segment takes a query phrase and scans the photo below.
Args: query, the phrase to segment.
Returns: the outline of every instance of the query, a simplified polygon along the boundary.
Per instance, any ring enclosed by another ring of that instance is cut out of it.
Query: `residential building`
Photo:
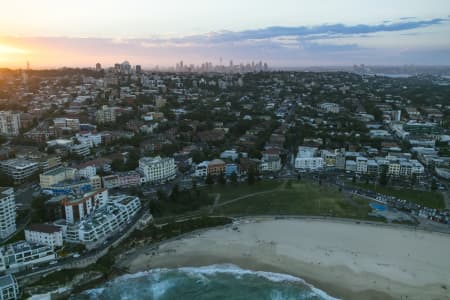
[[[360,174],[366,174],[368,169],[368,159],[364,157],[357,157],[356,160],[356,172]]]
[[[316,154],[318,149],[314,147],[299,146],[297,156],[295,160],[295,167],[296,169],[305,170],[318,170],[323,168],[324,164],[324,159],[321,157],[315,157]]]
[[[26,242],[27,241],[21,241],[14,243],[10,244],[0,247],[0,271],[10,270],[13,272],[18,271],[32,265],[38,264],[50,261],[55,259],[56,255],[53,248],[49,246]]]
[[[76,178],[76,169],[63,166],[59,166],[59,167],[47,171],[39,175],[41,188],[44,189],[50,188],[55,185],[64,181],[73,180],[77,179]]]
[[[77,134],[75,138],[82,144],[87,144],[91,147],[94,147],[100,145],[102,142],[102,135],[100,134],[85,133],[83,134]]]
[[[234,161],[238,159],[239,155],[239,154],[236,150],[232,149],[233,150],[226,150],[221,153],[220,156],[221,159],[230,159]]]
[[[208,174],[212,176],[217,176],[221,174],[221,173],[224,174],[225,170],[225,165],[226,165],[224,161],[220,159],[215,159],[211,161],[209,161],[208,166]]]
[[[79,156],[84,157],[88,156],[90,153],[90,146],[89,144],[81,143],[79,144],[75,144],[70,147],[70,152]]]
[[[39,163],[32,160],[26,159],[16,158],[18,159],[11,159],[0,162],[0,170],[9,176],[16,182],[22,182],[29,177],[35,174],[39,169]]]
[[[0,111],[0,135],[11,136],[15,136],[19,135],[21,127],[21,122],[20,115],[19,113],[15,113],[8,111]]]
[[[280,151],[275,149],[269,149],[267,150],[262,152],[262,158],[260,167],[261,171],[274,172],[280,171],[282,167],[281,162]]]
[[[0,300],[15,300],[20,298],[18,297],[20,297],[18,284],[13,274],[6,274],[6,275],[0,276]]]
[[[97,170],[95,166],[89,165],[82,168],[78,169],[78,172],[79,176],[84,178],[89,179],[94,176],[96,175],[96,170]]]
[[[0,238],[3,239],[13,234],[16,230],[16,213],[15,198],[14,189],[11,187],[0,187]]]
[[[95,243],[103,240],[109,236],[117,232],[122,228],[131,222],[133,218],[141,208],[140,199],[137,197],[125,195],[118,195],[114,196],[110,196],[106,204],[102,207],[94,211],[89,215],[82,219],[74,223],[57,223],[56,225],[63,227],[65,232],[64,239],[70,242],[88,244]]]
[[[45,171],[56,167],[60,165],[61,165],[61,157],[57,155],[51,155],[49,156],[43,157],[39,160],[40,164],[40,169]]]
[[[63,247],[63,236],[62,229],[58,226],[46,224],[31,224],[24,230],[25,234],[25,239],[27,242],[34,243],[41,245],[46,245],[52,247]]]
[[[105,105],[101,108],[101,109],[97,111],[96,115],[97,123],[101,123],[99,124],[106,123],[114,123],[116,120],[116,109],[113,107],[109,107]]]
[[[335,114],[339,113],[340,109],[339,105],[335,103],[323,103],[319,105],[320,109],[324,111],[324,112],[331,113],[335,113]]]
[[[55,118],[54,121],[54,125],[56,129],[63,130],[69,130],[73,132],[78,132],[80,129],[80,124],[79,119],[63,118]]]
[[[102,181],[100,176],[96,175],[90,177],[89,180],[92,190],[98,190],[102,188]]]
[[[195,170],[194,176],[199,177],[207,177],[208,173],[208,161],[204,161],[196,165]]]
[[[234,163],[227,163],[225,167],[225,176],[228,177],[232,175],[234,172],[237,176],[239,173],[238,165]]]
[[[168,157],[164,158],[158,157],[144,157],[139,160],[139,168],[140,172],[144,175],[146,182],[155,183],[161,183],[170,180],[174,179],[176,176],[176,167],[174,159]]]
[[[111,189],[118,188],[119,186],[119,176],[115,174],[111,175],[104,176],[102,177],[102,181],[103,187],[107,189]]]
[[[85,194],[81,197],[71,195],[67,196],[61,196],[57,198],[63,207],[63,214],[65,218],[68,223],[74,223],[84,218],[97,209],[105,206],[108,200],[108,189],[102,189],[96,191],[90,192]]]

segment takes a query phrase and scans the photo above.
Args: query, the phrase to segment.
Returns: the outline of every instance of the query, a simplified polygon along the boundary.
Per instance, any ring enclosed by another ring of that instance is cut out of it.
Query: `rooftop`
[[[15,283],[15,281],[13,275],[9,274],[0,277],[0,288],[1,288],[16,284]]]
[[[30,224],[26,229],[26,230],[39,232],[50,233],[60,232],[61,230],[61,228],[57,226],[46,224]]]

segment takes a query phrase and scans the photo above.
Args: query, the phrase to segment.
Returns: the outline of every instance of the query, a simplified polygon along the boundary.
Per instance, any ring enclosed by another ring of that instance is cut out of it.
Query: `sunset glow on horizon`
[[[213,6],[208,0],[183,1],[169,0],[164,2],[131,0],[127,2],[112,0],[65,2],[53,0],[30,1],[19,0],[4,2],[0,14],[0,67],[23,68],[29,60],[33,68],[48,68],[66,66],[92,66],[97,62],[108,65],[127,60],[147,66],[172,65],[180,59],[192,64],[207,61],[216,62],[220,59],[240,61],[263,60],[275,66],[342,65],[360,64],[450,64],[450,0],[429,0],[426,4],[421,0],[409,0],[390,1],[326,0],[319,3],[310,0],[250,1],[223,0],[215,1]]]

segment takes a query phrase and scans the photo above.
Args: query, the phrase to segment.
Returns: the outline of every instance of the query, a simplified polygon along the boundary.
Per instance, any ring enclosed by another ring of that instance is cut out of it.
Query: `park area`
[[[361,219],[378,220],[368,215],[371,210],[368,201],[357,197],[353,197],[339,190],[335,187],[309,182],[292,180],[290,181],[264,181],[258,182],[254,185],[241,184],[239,185],[228,185],[224,186],[216,185],[208,188],[209,195],[215,197],[214,213],[227,215],[303,215],[326,216]]]

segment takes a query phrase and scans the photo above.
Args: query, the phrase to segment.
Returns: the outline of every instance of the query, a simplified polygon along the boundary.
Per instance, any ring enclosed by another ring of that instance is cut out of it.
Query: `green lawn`
[[[283,183],[280,181],[271,180],[273,181],[261,181],[257,182],[253,185],[248,185],[247,183],[243,183],[234,185],[232,184],[222,185],[218,184],[205,188],[208,193],[213,196],[216,194],[220,194],[220,202],[222,202],[236,198],[244,195],[266,191],[274,189],[280,186]]]
[[[441,209],[445,208],[445,203],[443,195],[438,191],[421,191],[404,188],[405,189],[397,189],[392,187],[376,185],[361,183],[352,183],[352,184],[362,188],[371,190],[387,195],[394,196],[398,198],[410,201],[430,208],[434,208]]]
[[[265,214],[304,215],[321,215],[339,217],[363,219],[375,219],[367,215],[371,210],[367,201],[355,198],[353,199],[348,199],[336,188],[321,186],[315,183],[303,182],[293,182],[291,186],[287,185],[279,185],[276,190],[265,194],[253,196],[223,206],[217,209],[217,212],[232,215],[261,215]]]

